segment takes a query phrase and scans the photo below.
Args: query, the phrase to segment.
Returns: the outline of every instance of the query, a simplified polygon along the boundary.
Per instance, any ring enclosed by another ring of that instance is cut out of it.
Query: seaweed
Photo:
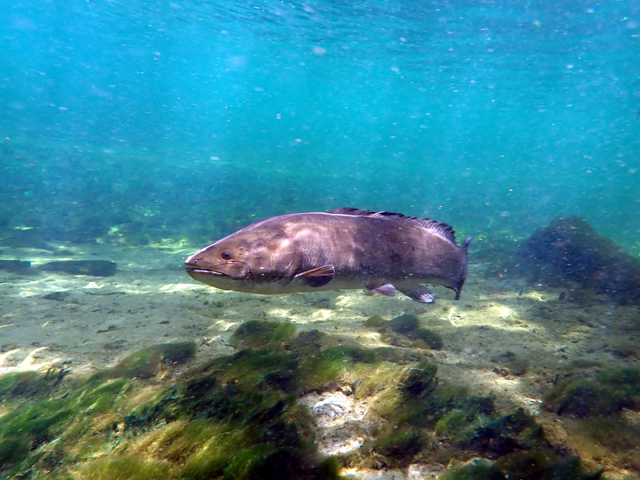
[[[284,322],[277,322],[255,321],[254,320],[245,322],[235,330],[232,336],[232,343],[247,348],[263,347],[267,345],[274,346],[282,343],[290,338],[295,331],[295,327],[292,323]]]
[[[410,314],[405,314],[398,316],[389,321],[389,328],[396,333],[405,335],[413,331],[418,328],[419,324],[418,319],[414,315]]]
[[[159,373],[163,366],[170,366],[183,364],[193,357],[196,351],[196,346],[194,342],[182,342],[180,343],[174,343],[154,345],[138,351],[121,360],[116,366],[96,374],[98,378],[108,377],[113,378],[119,377],[124,378],[134,378],[147,379],[155,376]]]
[[[570,416],[578,418],[587,418],[597,416],[610,416],[618,414],[625,408],[637,410],[640,406],[640,370],[633,368],[622,368],[601,373],[592,378],[569,378],[557,383],[547,395],[544,404],[547,409],[561,415]]]
[[[597,479],[603,472],[588,472],[578,459],[551,450],[536,419],[519,409],[504,415],[496,415],[492,398],[470,395],[469,390],[454,383],[439,383],[437,365],[427,362],[401,365],[384,360],[382,352],[344,343],[344,339],[312,330],[296,335],[292,327],[246,322],[233,335],[239,345],[257,344],[170,377],[171,385],[147,379],[191,359],[196,349],[192,343],[159,345],[136,352],[113,367],[84,379],[70,378],[62,369],[0,378],[0,396],[4,407],[0,424],[0,468],[8,477],[23,478],[48,475],[52,478],[165,478],[188,479],[212,478],[257,479],[339,479],[339,464],[360,463],[375,459],[376,464],[404,468],[413,462],[456,462],[480,456],[486,458],[449,469],[441,478]],[[339,459],[322,457],[317,450],[313,419],[297,398],[311,390],[330,390],[346,383],[357,400],[377,392],[372,411],[381,421],[371,428],[372,439],[357,453]],[[635,399],[640,380],[638,370],[627,369],[602,373],[596,380],[619,392],[613,397]],[[617,416],[594,419],[593,430],[619,427]],[[638,437],[631,430],[617,448],[632,448]]]

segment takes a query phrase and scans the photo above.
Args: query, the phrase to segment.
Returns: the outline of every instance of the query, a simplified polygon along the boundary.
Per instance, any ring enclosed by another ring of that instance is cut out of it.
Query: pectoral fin
[[[335,274],[335,269],[333,265],[327,265],[320,267],[303,272],[299,273],[293,278],[300,278],[303,282],[305,284],[312,287],[320,287],[325,285],[329,283],[333,278]]]
[[[369,290],[388,297],[393,297],[396,295],[396,291],[395,287],[391,284],[385,284],[376,287],[372,286],[367,286],[368,291]]]
[[[419,285],[409,285],[398,289],[405,295],[416,301],[423,303],[432,303],[435,298],[432,292],[426,287]]]

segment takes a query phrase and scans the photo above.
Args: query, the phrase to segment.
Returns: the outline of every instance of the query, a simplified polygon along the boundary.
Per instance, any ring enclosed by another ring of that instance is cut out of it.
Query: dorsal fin
[[[363,210],[351,207],[344,207],[329,211],[326,213],[359,216],[367,216],[375,218],[386,218],[395,221],[407,223],[420,226],[432,232],[455,245],[455,232],[451,226],[428,218],[419,218],[412,216],[407,216],[400,213],[381,211],[376,212],[368,210]]]

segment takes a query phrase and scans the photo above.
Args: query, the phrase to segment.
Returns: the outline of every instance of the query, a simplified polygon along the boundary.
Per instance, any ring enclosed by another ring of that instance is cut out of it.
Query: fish
[[[392,212],[364,210],[348,207],[324,212],[292,213],[263,219],[221,239],[185,259],[186,273],[196,280],[219,289],[261,294],[278,294],[348,289],[365,289],[391,298],[399,291],[417,302],[432,303],[435,296],[425,284],[444,286],[454,291],[457,300],[467,276],[467,251],[471,238],[467,238],[460,247],[456,243],[453,227],[427,218],[419,218]]]

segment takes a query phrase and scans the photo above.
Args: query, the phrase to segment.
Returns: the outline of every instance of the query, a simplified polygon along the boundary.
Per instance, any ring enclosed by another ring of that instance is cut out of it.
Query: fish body
[[[427,303],[433,301],[433,294],[421,284],[443,285],[455,291],[457,300],[467,275],[467,247],[471,239],[467,239],[461,246],[456,245],[453,229],[448,225],[428,219],[420,219],[389,212],[376,212],[351,208],[341,208],[333,211],[291,214],[272,217],[254,223],[214,243],[187,258],[185,264],[188,274],[196,280],[220,289],[262,294],[274,294],[328,290],[365,288],[387,296],[394,296],[397,290],[417,301]]]

